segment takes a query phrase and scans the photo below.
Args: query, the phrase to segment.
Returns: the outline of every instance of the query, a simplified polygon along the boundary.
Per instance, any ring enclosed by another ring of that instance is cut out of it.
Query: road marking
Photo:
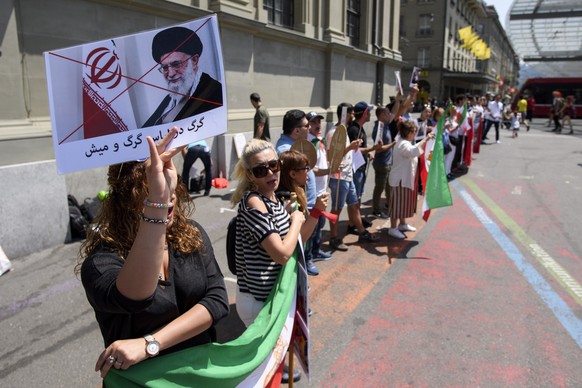
[[[220,209],[220,213],[222,214],[226,211],[227,212],[236,212],[236,209],[226,208],[221,207]]]
[[[571,336],[579,347],[582,349],[582,321],[574,314],[570,308],[553,289],[540,273],[530,264],[525,259],[523,255],[518,248],[500,228],[485,212],[476,201],[461,185],[458,181],[453,181],[452,186],[458,191],[465,202],[485,227],[509,258],[510,258],[532,287],[554,314],[558,320]],[[463,182],[469,183],[476,188],[475,184],[467,179]]]
[[[515,186],[511,193],[513,195],[521,195],[522,193],[522,187],[520,186]]]
[[[224,280],[230,282],[235,283],[236,285],[237,281],[235,278],[230,277],[224,277]]]
[[[582,287],[569,273],[534,240],[508,215],[490,198],[470,179],[467,178],[464,182],[475,194],[497,217],[501,222],[515,237],[548,271],[553,278],[558,281],[561,285],[574,299],[578,304],[582,306]]]

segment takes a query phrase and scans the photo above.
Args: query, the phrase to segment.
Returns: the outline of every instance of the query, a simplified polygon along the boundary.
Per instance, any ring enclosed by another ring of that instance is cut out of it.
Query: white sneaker
[[[388,235],[394,238],[399,239],[405,239],[406,237],[402,232],[395,228],[389,228],[388,231]]]
[[[498,139],[496,142],[496,144],[500,144],[501,143]]]
[[[398,226],[398,230],[401,231],[406,231],[415,232],[417,229],[414,227],[408,224],[402,224]]]

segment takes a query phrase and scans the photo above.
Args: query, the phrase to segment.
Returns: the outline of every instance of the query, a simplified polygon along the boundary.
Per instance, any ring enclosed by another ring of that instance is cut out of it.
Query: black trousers
[[[206,192],[210,191],[212,179],[211,162],[211,157],[210,152],[205,150],[206,147],[199,145],[197,145],[189,148],[185,157],[184,162],[182,176],[182,180],[188,189],[189,181],[190,177],[189,176],[190,169],[199,157],[204,165],[205,171],[205,190]]]
[[[484,141],[492,125],[496,126],[495,127],[496,135],[496,141],[500,140],[499,139],[499,125],[500,125],[499,121],[494,121],[486,119],[485,122],[484,126],[484,130],[482,138],[482,141]]]

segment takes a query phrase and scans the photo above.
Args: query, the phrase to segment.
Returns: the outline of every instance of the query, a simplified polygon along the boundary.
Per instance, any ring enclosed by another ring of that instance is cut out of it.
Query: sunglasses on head
[[[250,169],[251,173],[257,178],[262,178],[268,175],[269,170],[273,173],[279,172],[280,168],[280,161],[275,159],[267,162],[268,163],[258,165]]]

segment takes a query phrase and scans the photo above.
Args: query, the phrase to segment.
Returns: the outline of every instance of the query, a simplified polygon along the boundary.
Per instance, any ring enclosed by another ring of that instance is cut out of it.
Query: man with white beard
[[[152,44],[152,57],[160,65],[157,69],[164,77],[167,83],[167,89],[170,93],[166,96],[155,111],[142,127],[146,127],[168,123],[205,112],[223,105],[222,85],[207,74],[199,70],[199,60],[203,50],[202,42],[195,32],[185,27],[172,27],[158,33],[154,38]]]

